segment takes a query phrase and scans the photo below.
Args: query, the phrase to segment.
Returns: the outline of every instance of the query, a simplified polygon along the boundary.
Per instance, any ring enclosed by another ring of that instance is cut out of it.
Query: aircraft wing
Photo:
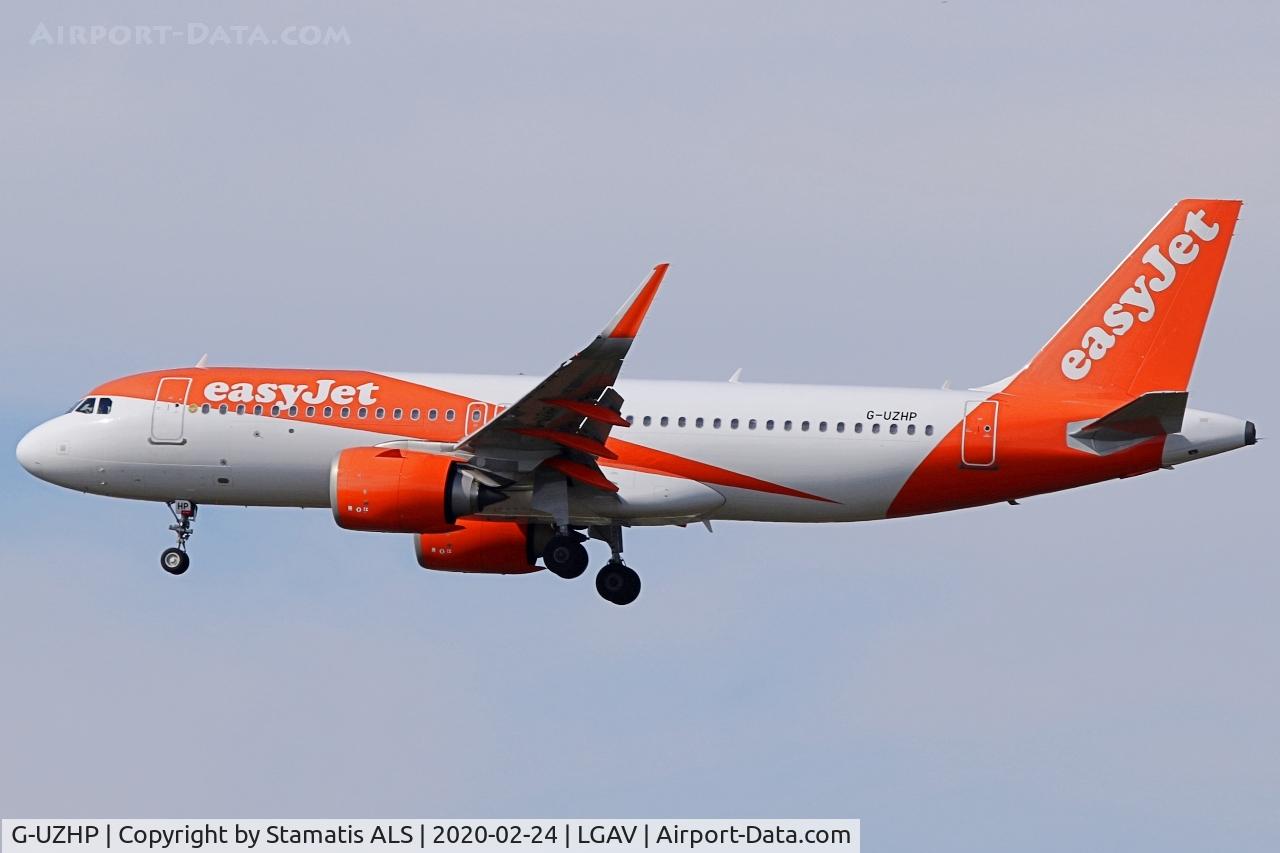
[[[535,469],[555,471],[576,482],[609,492],[618,490],[600,471],[596,460],[617,458],[604,444],[612,428],[630,426],[620,413],[623,399],[613,388],[624,360],[669,266],[659,264],[596,338],[585,349],[568,359],[530,392],[460,442],[456,449],[473,454],[471,465],[502,475],[526,473]]]

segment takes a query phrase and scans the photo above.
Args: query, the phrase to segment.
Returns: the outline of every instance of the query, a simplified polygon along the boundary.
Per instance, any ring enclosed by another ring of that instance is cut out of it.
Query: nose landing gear
[[[181,575],[189,569],[190,559],[186,551],[186,542],[193,533],[193,524],[198,508],[194,502],[183,500],[166,502],[176,522],[168,527],[177,535],[177,547],[168,548],[161,553],[160,562],[163,569],[173,575]]]

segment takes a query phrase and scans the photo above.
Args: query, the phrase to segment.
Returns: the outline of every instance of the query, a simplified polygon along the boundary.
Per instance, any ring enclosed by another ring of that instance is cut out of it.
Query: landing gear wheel
[[[548,570],[562,578],[573,579],[582,575],[589,563],[589,556],[584,546],[570,536],[556,535],[548,543],[543,552],[543,561]]]
[[[641,584],[639,576],[635,571],[621,563],[612,561],[602,568],[596,577],[596,587],[598,592],[605,600],[617,605],[626,605],[632,603],[640,594]]]
[[[160,559],[161,566],[167,572],[173,575],[181,575],[189,568],[190,562],[190,558],[186,552],[175,547],[171,547],[162,552]]]

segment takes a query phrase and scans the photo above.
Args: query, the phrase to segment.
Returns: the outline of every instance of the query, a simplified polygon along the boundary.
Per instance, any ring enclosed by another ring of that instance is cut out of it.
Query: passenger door
[[[151,427],[151,442],[157,444],[185,444],[184,431],[184,420],[186,403],[191,383],[191,378],[167,377],[160,380],[158,387],[153,412]]]

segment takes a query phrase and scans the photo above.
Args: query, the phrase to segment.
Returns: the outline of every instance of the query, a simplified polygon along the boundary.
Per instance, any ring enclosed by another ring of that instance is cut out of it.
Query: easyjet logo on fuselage
[[[1183,233],[1176,235],[1163,250],[1159,244],[1150,246],[1141,259],[1157,273],[1158,277],[1138,276],[1132,286],[1104,311],[1101,325],[1093,325],[1084,332],[1079,348],[1069,350],[1062,358],[1061,372],[1068,380],[1081,380],[1089,374],[1094,362],[1104,359],[1117,341],[1134,327],[1135,322],[1148,323],[1155,317],[1157,310],[1156,294],[1163,292],[1174,283],[1178,266],[1186,266],[1197,258],[1200,248],[1195,238],[1210,243],[1219,233],[1219,225],[1204,222],[1205,210],[1187,213]]]
[[[208,383],[203,392],[206,399],[212,402],[251,403],[281,403],[286,409],[300,402],[310,405],[329,403],[340,406],[355,404],[366,406],[374,404],[379,386],[371,381],[359,385],[339,384],[334,379],[319,379],[313,391],[310,384],[268,383],[255,384],[246,382],[234,383],[219,381]]]

